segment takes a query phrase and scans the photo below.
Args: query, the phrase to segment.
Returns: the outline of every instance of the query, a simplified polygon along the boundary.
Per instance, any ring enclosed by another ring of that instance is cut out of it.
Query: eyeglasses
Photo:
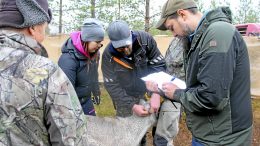
[[[103,43],[102,45],[101,41],[96,41],[94,42],[98,45],[98,49],[99,48],[103,47]],[[82,40],[82,44],[85,49],[87,46],[87,42],[83,42]]]
[[[99,48],[103,47],[103,44],[101,42],[96,44],[100,45],[99,46]]]
[[[121,49],[130,48],[130,45],[127,45],[123,46],[115,49]]]

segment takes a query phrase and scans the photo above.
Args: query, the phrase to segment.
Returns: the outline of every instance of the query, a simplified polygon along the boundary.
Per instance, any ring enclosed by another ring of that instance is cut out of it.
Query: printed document
[[[155,72],[157,73],[153,73],[141,78],[142,80],[147,81],[152,81],[157,83],[158,84],[158,88],[162,89],[162,84],[166,82],[171,82],[177,86],[181,89],[186,89],[186,83],[182,80],[173,76],[170,75],[164,72]]]

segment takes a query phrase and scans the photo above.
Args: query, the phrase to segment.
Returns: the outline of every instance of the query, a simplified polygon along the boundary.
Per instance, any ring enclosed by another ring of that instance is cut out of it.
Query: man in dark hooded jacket
[[[251,145],[252,127],[252,111],[250,93],[250,73],[249,58],[246,45],[241,35],[231,23],[231,10],[227,7],[222,7],[207,12],[203,14],[198,11],[194,0],[168,0],[162,10],[162,14],[161,19],[158,23],[157,28],[161,30],[169,30],[173,33],[174,37],[183,36],[189,38],[189,49],[184,50],[184,61],[187,89],[179,89],[174,84],[168,83],[164,83],[162,87],[166,95],[173,100],[181,103],[185,109],[187,120],[187,125],[192,134],[193,138],[192,145],[197,146],[205,145],[210,146],[218,146],[222,145],[229,146],[247,146]]]
[[[102,56],[102,69],[104,81],[104,84],[113,101],[114,105],[116,109],[116,115],[120,117],[130,117],[133,113],[139,116],[148,116],[152,113],[157,113],[159,109],[160,105],[160,95],[156,93],[152,93],[150,101],[150,108],[149,112],[147,108],[141,104],[139,104],[140,100],[145,100],[145,94],[147,91],[144,83],[141,78],[151,73],[165,71],[166,67],[164,58],[161,54],[153,37],[147,33],[142,31],[131,31],[128,25],[125,21],[120,20],[116,20],[111,23],[107,29],[108,35],[111,41],[107,46]],[[158,142],[159,143],[164,143],[164,145],[167,145],[167,140],[160,136],[155,133],[154,141],[156,146]],[[143,138],[142,145],[146,144],[145,143],[145,138]]]

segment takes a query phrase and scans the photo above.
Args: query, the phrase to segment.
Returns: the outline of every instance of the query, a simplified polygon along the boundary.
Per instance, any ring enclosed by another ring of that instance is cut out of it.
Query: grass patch
[[[100,105],[96,106],[98,105],[95,105],[95,109],[98,116],[103,117],[111,117],[115,116],[115,112],[114,107],[112,101],[112,100],[109,95],[107,91],[105,89],[103,85],[104,84],[100,84],[101,96],[101,101]]]

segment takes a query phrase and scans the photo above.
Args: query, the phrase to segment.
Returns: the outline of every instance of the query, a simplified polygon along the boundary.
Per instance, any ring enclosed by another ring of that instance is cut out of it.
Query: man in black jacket
[[[150,107],[149,111],[144,105],[139,104],[140,99],[145,99],[146,87],[144,82],[140,78],[154,72],[165,71],[166,66],[165,61],[159,50],[155,41],[152,36],[145,32],[139,31],[130,31],[127,23],[120,20],[118,20],[111,23],[108,28],[108,35],[111,41],[106,48],[102,56],[102,69],[105,88],[106,88],[112,99],[116,110],[116,115],[122,117],[126,117],[130,116],[134,113],[139,116],[148,116],[149,114],[158,112],[160,105],[160,95],[155,93],[151,95],[150,103]],[[155,135],[155,143],[158,142],[165,141],[162,137]]]

